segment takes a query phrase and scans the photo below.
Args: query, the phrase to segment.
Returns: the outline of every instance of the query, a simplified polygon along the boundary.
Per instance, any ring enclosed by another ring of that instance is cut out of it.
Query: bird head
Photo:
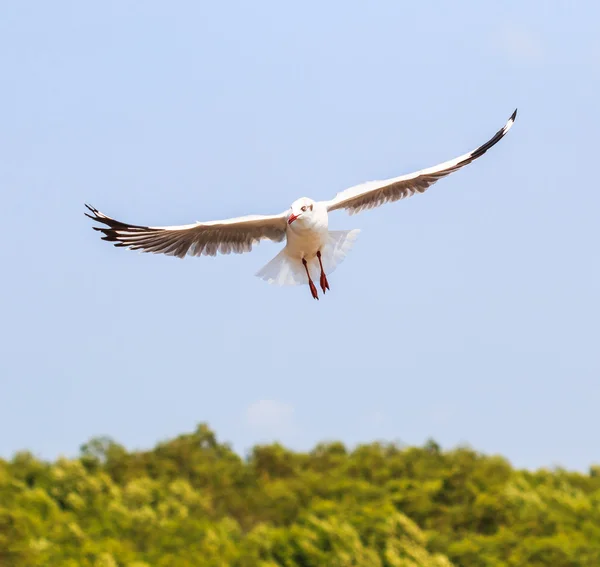
[[[291,206],[290,213],[288,216],[288,224],[290,225],[298,220],[302,221],[311,218],[312,214],[314,211],[315,202],[309,198],[303,197],[294,202]]]

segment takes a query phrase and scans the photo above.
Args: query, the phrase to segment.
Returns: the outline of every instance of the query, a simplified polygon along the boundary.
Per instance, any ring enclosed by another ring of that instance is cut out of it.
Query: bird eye
[[[301,211],[304,212],[308,209],[306,208],[308,207],[304,206],[302,208],[301,206]]]

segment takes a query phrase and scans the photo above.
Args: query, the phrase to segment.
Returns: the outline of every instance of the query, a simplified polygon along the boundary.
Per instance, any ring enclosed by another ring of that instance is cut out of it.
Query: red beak
[[[299,216],[300,215],[291,214],[288,219],[288,224],[290,224],[296,220]]]

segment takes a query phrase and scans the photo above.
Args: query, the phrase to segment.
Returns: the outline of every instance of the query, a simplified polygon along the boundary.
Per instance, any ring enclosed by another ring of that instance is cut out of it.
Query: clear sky
[[[0,8],[0,189],[2,213],[0,251],[0,456],[26,448],[45,458],[74,454],[91,436],[108,435],[130,448],[145,448],[206,422],[241,453],[256,443],[276,439],[296,449],[307,449],[320,440],[340,439],[349,444],[379,439],[420,445],[430,436],[448,448],[464,442],[484,452],[505,454],[517,467],[561,466],[583,469],[600,460],[599,245],[598,133],[600,129],[600,5],[596,2],[443,2],[358,1],[250,2],[68,1],[3,2]],[[99,238],[84,215],[84,201],[117,218],[139,224],[170,225],[242,215],[279,213],[300,195],[322,200],[351,185],[413,171],[458,156],[490,138],[518,106],[519,116],[511,132],[484,157],[420,195],[354,216],[339,211],[330,218],[332,229],[362,228],[354,249],[330,278],[331,292],[316,303],[306,287],[275,288],[253,276],[281,247],[264,242],[247,255],[177,259],[114,248]]]

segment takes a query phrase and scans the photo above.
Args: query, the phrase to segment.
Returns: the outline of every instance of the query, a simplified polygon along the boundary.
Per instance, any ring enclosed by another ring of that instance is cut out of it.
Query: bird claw
[[[319,300],[317,290],[313,282],[311,281],[310,280],[309,284],[312,296],[314,299]]]
[[[320,283],[321,289],[323,290],[323,294],[327,292],[325,291],[330,289],[326,275],[322,271],[320,278]]]
[[[317,251],[316,255],[319,261],[320,269],[321,269],[320,280],[320,285],[322,290],[325,295],[326,291],[330,289],[329,286],[328,281],[323,268],[321,252]]]

